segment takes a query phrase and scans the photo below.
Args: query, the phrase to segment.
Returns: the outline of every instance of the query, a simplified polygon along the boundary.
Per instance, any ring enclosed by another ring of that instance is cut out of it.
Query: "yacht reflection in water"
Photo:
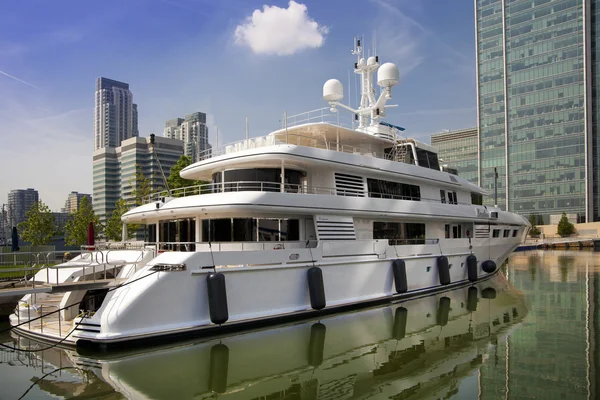
[[[473,286],[396,304],[328,317],[324,319],[240,334],[207,341],[119,354],[81,355],[74,351],[54,350],[54,357],[45,350],[46,361],[60,357],[62,366],[68,363],[83,370],[88,381],[90,372],[95,374],[93,382],[102,381],[130,399],[164,398],[275,399],[333,399],[381,397],[386,398],[446,398],[458,392],[458,385],[465,376],[470,375],[489,357],[490,347],[506,336],[511,326],[520,322],[528,312],[523,296],[510,285],[502,274]],[[44,384],[39,387],[50,393],[52,385]]]

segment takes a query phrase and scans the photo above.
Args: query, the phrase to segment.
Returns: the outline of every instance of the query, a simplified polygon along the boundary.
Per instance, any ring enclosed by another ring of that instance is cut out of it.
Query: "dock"
[[[569,250],[592,249],[600,249],[600,238],[579,238],[570,237],[566,238],[531,239],[526,240],[526,242],[518,247],[515,251],[540,250]]]

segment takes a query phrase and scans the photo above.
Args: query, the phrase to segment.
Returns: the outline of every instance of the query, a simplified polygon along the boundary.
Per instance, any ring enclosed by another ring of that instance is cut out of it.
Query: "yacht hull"
[[[467,257],[472,254],[477,257],[477,281],[488,279],[498,271],[485,272],[482,268],[483,261],[490,260],[500,266],[519,243],[514,241],[492,246],[481,246],[470,249],[466,246],[443,250],[438,244],[393,246],[378,246],[378,241],[370,241],[372,255],[360,248],[360,243],[337,243],[326,246],[254,252],[224,251],[214,253],[206,252],[172,252],[164,256],[160,255],[130,278],[131,283],[109,293],[98,311],[91,317],[76,319],[67,339],[30,329],[25,325],[15,329],[22,334],[50,341],[59,341],[67,345],[106,348],[127,346],[172,340],[191,336],[210,336],[286,322],[423,296],[472,284],[467,273]],[[223,323],[213,323],[207,278],[216,273],[223,275],[225,292],[219,299],[226,304],[227,320]],[[307,271],[316,267],[321,271],[325,305],[322,310],[312,309]],[[397,293],[392,264],[399,259],[403,260],[406,267],[406,293]],[[152,267],[161,265],[166,256],[172,262],[176,254],[187,268],[181,271],[153,271]],[[440,256],[448,258],[450,282],[443,285],[438,265]],[[259,263],[260,259],[279,262],[269,264]],[[244,264],[231,264],[235,260],[246,260]]]

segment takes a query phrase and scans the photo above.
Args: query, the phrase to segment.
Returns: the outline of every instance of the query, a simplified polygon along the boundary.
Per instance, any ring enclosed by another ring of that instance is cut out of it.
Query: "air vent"
[[[490,234],[490,226],[488,225],[475,225],[475,238],[489,238]]]
[[[356,240],[353,218],[348,217],[329,216],[316,216],[316,223],[317,235],[319,240]]]
[[[335,179],[336,193],[337,195],[346,196],[363,197],[365,196],[364,185],[364,178],[360,176],[357,176],[340,173],[334,173]]]

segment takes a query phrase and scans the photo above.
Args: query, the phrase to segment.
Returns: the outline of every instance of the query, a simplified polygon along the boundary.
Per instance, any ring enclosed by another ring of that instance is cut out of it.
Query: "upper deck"
[[[248,150],[278,145],[293,145],[366,156],[392,161],[401,162],[433,169],[439,170],[436,150],[430,146],[411,139],[402,138],[401,131],[403,129],[390,124],[382,124],[368,127],[366,131],[361,131],[354,129],[353,123],[347,124],[340,122],[340,112],[331,113],[329,108],[324,108],[286,117],[280,121],[279,129],[265,136],[250,138],[216,147],[202,152],[199,157],[200,162],[225,155],[229,155]]]

